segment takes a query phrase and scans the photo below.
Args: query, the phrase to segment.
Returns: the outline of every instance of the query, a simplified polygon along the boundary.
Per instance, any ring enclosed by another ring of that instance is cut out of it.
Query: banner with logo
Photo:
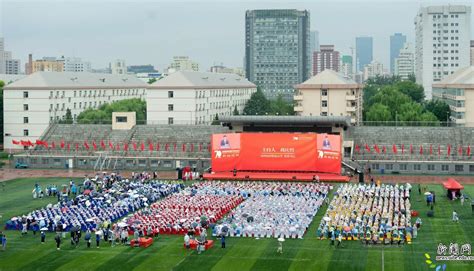
[[[241,134],[216,134],[212,136],[212,168],[214,172],[230,171],[235,170],[290,171],[320,172],[340,174],[341,168],[341,139],[339,135],[320,134],[310,133],[243,133]]]

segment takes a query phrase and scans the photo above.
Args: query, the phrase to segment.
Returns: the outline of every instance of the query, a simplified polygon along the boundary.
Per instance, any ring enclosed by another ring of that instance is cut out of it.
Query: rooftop
[[[11,89],[66,89],[99,88],[128,88],[132,87],[137,88],[144,88],[148,85],[134,76],[126,75],[120,75],[106,74],[82,72],[36,72],[5,87],[6,90]]]
[[[433,84],[433,87],[437,87],[456,86],[456,85],[463,86],[474,87],[474,66],[468,66],[470,67],[465,67],[458,70],[452,74],[444,78],[444,79],[437,83]]]
[[[305,124],[303,125],[312,124],[318,125],[337,124],[350,126],[351,122],[350,117],[344,116],[222,116],[218,119],[222,123],[232,123],[273,124],[286,124],[290,125],[295,124]]]
[[[161,79],[154,83],[150,87],[151,89],[168,88],[172,87],[175,88],[212,88],[235,87],[252,88],[256,88],[256,85],[245,79],[236,74],[224,73],[198,72],[194,71],[177,71]]]
[[[312,77],[306,81],[294,87],[297,88],[308,88],[326,86],[330,87],[331,85],[335,88],[351,88],[362,87],[351,79],[343,76],[343,75],[333,70],[325,69],[325,70]]]

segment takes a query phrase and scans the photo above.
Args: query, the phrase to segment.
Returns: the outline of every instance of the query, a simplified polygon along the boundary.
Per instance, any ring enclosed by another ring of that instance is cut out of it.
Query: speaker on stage
[[[177,168],[178,174],[178,180],[182,180],[183,178],[183,169],[181,168]]]
[[[358,171],[359,179],[359,183],[364,183],[364,173],[360,171]]]

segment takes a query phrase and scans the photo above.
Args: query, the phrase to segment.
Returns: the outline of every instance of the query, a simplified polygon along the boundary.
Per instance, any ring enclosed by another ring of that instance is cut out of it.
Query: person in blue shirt
[[[223,233],[221,236],[221,248],[225,248],[225,236]]]
[[[325,135],[325,137],[323,141],[323,144],[322,149],[325,150],[331,150],[331,144],[327,135]]]

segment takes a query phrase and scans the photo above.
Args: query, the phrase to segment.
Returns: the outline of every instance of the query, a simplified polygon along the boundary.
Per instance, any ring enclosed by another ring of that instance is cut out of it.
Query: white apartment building
[[[446,6],[437,6],[421,7],[415,19],[416,44],[415,47],[415,72],[417,83],[422,84],[424,88],[426,98],[430,99],[432,95],[432,84],[440,81],[445,77],[453,73],[460,68],[470,66],[469,53],[469,47],[471,28],[471,7],[463,5],[448,5]]]
[[[110,64],[110,69],[112,74],[117,75],[123,75],[127,74],[127,69],[126,65],[125,60],[121,59],[118,59],[111,63]]]
[[[300,84],[295,86],[296,90],[294,98],[295,104],[294,108],[296,115],[303,116],[347,116],[351,117],[351,123],[356,124],[362,121],[362,92],[363,86],[335,71],[327,69]]]
[[[227,73],[236,74],[242,77],[244,77],[244,69],[239,67],[233,68],[226,67],[221,65],[216,65],[210,67],[209,71],[215,73]]]
[[[385,72],[383,64],[374,60],[372,62],[364,67],[363,78],[364,81],[369,80],[367,79],[372,78],[378,76],[382,76],[387,73]]]
[[[67,58],[63,58],[64,62],[64,71],[67,72],[91,72],[92,68],[91,67],[91,63],[87,61],[83,61],[81,58],[73,57],[69,57]]]
[[[187,56],[173,56],[173,61],[170,65],[167,70],[168,73],[172,73],[178,71],[199,71],[199,65],[197,62],[193,61]]]
[[[413,74],[414,74],[414,56],[411,44],[409,43],[405,43],[403,48],[400,51],[399,55],[395,60],[394,70],[394,74],[398,76],[403,80],[408,80],[409,76]]]
[[[20,74],[21,72],[20,64],[20,60],[18,59],[9,59],[5,61],[5,74]]]
[[[451,111],[451,117],[450,121],[459,126],[463,126],[474,127],[474,66],[470,66],[468,67],[462,68],[450,75],[446,77],[441,81],[433,84],[433,99],[442,100],[446,102],[449,106]]]
[[[133,76],[89,73],[83,72],[79,73],[63,72],[37,72],[4,87],[4,148],[22,148],[12,144],[12,140],[29,140],[33,142],[40,137],[51,123],[61,119],[65,116],[67,109],[70,109],[74,120],[83,111],[89,108],[97,108],[103,104],[125,99],[138,98],[145,98],[147,84]]]
[[[250,82],[246,79],[234,74],[220,73],[185,71],[179,71],[159,80],[148,87],[147,94],[147,124],[211,124],[217,114],[219,116],[231,116],[235,107],[241,114],[247,101],[249,100],[252,93],[256,92],[256,85]]]
[[[21,71],[20,66],[20,60],[16,59],[12,59],[12,53],[9,51],[5,51],[4,37],[0,37],[0,74],[20,74]]]

